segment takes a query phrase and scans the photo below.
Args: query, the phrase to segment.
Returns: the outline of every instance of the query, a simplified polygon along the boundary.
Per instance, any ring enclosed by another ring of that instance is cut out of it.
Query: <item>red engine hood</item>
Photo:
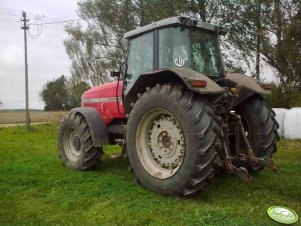
[[[116,92],[117,86],[117,82],[106,83],[106,84],[91,88],[91,89],[83,93],[82,98],[83,107],[90,107],[95,108],[103,119],[106,124],[109,124],[113,119],[118,118],[124,118],[124,111],[122,102],[121,98],[122,92],[122,81],[120,81],[118,86],[118,90],[117,94],[118,98],[118,102],[117,104]]]
[[[98,86],[92,88],[83,93],[83,97],[84,99],[89,98],[98,98],[111,97],[115,97],[116,95],[117,82],[111,82],[109,83],[108,83]],[[119,82],[118,93],[118,97],[122,96],[121,95],[122,87],[123,82],[121,81]]]

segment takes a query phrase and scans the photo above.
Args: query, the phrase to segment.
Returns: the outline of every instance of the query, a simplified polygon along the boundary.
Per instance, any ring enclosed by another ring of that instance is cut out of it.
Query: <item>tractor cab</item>
[[[175,17],[162,20],[126,33],[123,37],[129,40],[129,50],[128,54],[126,80],[131,81],[135,81],[141,74],[161,70],[175,68],[188,68],[214,79],[225,76],[225,71],[219,44],[218,35],[227,33],[221,27],[183,17]]]

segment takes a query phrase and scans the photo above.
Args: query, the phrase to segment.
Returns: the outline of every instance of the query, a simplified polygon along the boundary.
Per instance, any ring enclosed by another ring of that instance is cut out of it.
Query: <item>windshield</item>
[[[219,76],[223,71],[223,64],[221,56],[217,34],[209,33],[205,32],[201,32],[197,30],[191,30],[191,36],[192,58],[193,69],[205,75],[210,76]]]

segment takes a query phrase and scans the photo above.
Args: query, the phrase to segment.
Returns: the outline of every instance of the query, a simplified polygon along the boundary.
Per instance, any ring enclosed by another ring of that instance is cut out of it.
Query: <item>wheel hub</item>
[[[136,147],[138,156],[141,163],[144,168],[149,174],[158,179],[165,179],[171,177],[176,174],[183,162],[185,150],[185,142],[183,130],[180,124],[172,113],[162,108],[155,108],[145,114],[139,123],[136,135]]]
[[[74,150],[78,152],[80,149],[80,139],[78,133],[74,133],[76,134],[72,134],[71,140]]]
[[[153,121],[153,124],[150,130],[149,135],[149,148],[153,159],[161,168],[173,170],[180,166],[184,155],[184,137],[181,128],[176,120],[172,116],[164,115],[159,118]]]
[[[64,147],[65,152],[68,157],[71,161],[77,161],[81,153],[81,145],[80,136],[78,132],[72,128],[68,128],[70,129],[67,129],[64,135],[63,141]]]
[[[165,149],[166,147],[167,149],[172,145],[171,140],[171,136],[166,135],[166,137],[165,135],[162,139],[161,137],[162,141],[162,143]]]

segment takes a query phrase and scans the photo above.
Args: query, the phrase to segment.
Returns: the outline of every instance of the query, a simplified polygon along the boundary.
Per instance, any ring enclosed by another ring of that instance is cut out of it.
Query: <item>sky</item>
[[[2,109],[25,109],[25,74],[24,51],[24,32],[20,29],[22,24],[20,21],[22,11],[26,11],[30,19],[29,23],[36,23],[34,18],[38,15],[44,15],[43,22],[49,22],[74,19],[79,18],[76,12],[77,8],[77,0],[53,0],[49,1],[41,0],[1,0],[0,3],[0,100],[3,104]],[[42,88],[45,83],[63,75],[70,76],[70,68],[71,62],[65,50],[63,42],[68,36],[64,30],[64,24],[54,24],[50,25],[43,25],[41,35],[35,39],[27,35],[28,45],[28,60],[29,94],[29,107],[32,109],[44,109],[44,104],[39,95]],[[29,31],[34,37],[38,31],[36,25],[31,25]]]

